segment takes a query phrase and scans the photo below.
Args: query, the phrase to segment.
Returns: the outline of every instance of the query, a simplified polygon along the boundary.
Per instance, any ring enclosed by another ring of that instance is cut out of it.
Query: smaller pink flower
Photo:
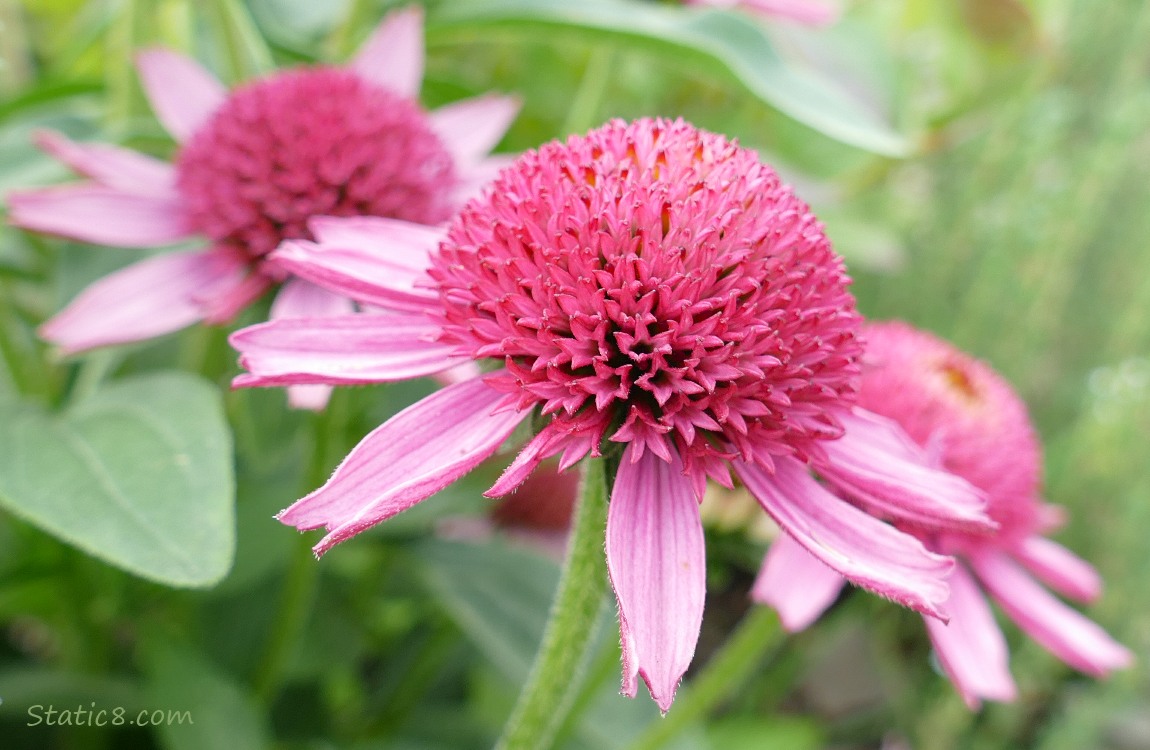
[[[1029,636],[1070,666],[1097,677],[1131,664],[1132,654],[1092,622],[1048,593],[1035,578],[1073,600],[1091,602],[1100,594],[1101,582],[1091,566],[1043,535],[1061,522],[1061,510],[1039,500],[1040,448],[1023,402],[1006,382],[988,366],[935,337],[899,322],[867,325],[868,347],[859,398],[860,406],[896,421],[936,462],[988,493],[989,514],[1000,526],[996,534],[930,529],[907,522],[903,526],[936,552],[954,555],[960,562],[950,579],[949,624],[925,617],[928,633],[944,669],[972,710],[983,700],[1010,701],[1017,692],[1009,671],[1007,645],[981,590],[985,590]],[[771,545],[752,593],[756,600],[776,607],[785,626],[795,632],[813,623],[836,598],[845,580],[784,536]],[[875,497],[833,473],[826,477],[845,496],[865,507],[876,508]]]
[[[351,301],[296,278],[267,255],[284,239],[314,239],[316,216],[380,216],[433,225],[446,221],[471,193],[493,175],[506,159],[488,157],[520,107],[514,97],[481,96],[426,113],[417,102],[423,68],[422,11],[414,7],[389,15],[346,67],[318,66],[283,70],[227,91],[211,74],[190,58],[159,48],[138,55],[140,77],[155,114],[180,145],[172,164],[116,146],[74,143],[57,133],[41,133],[38,145],[91,181],[9,194],[10,221],[23,228],[97,244],[145,249],[191,240],[202,247],[152,256],[95,282],[41,328],[41,335],[67,353],[153,338],[198,322],[223,323],[271,287],[281,286],[271,310],[272,318],[325,317],[352,312]],[[291,392],[296,405],[322,407],[328,389],[316,386]]]
[[[757,13],[772,19],[793,21],[802,24],[816,26],[834,23],[841,16],[841,10],[837,4],[829,0],[684,0],[686,5],[707,6],[726,8],[738,8]]]

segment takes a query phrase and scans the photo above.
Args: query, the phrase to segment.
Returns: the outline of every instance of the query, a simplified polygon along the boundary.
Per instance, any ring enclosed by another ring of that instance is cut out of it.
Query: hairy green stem
[[[742,686],[759,667],[765,655],[782,641],[782,633],[776,613],[768,607],[754,606],[746,615],[722,647],[693,679],[684,686],[671,709],[663,720],[653,723],[627,750],[654,750],[663,746],[687,726],[705,718],[721,703]]]
[[[568,548],[563,570],[540,647],[525,685],[496,746],[497,750],[541,750],[550,747],[581,690],[593,652],[596,630],[607,597],[608,581],[603,549],[607,509],[607,490],[603,459],[588,459],[568,541]]]

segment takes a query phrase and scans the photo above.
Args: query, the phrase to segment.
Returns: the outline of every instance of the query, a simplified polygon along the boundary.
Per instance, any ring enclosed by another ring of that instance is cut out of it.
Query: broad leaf
[[[107,386],[64,414],[54,416],[29,404],[0,409],[0,504],[16,515],[88,553],[138,575],[173,586],[209,586],[223,577],[231,566],[234,553],[234,503],[231,442],[217,391],[200,379],[178,372],[130,378]]]
[[[429,41],[457,35],[472,35],[475,31],[500,30],[530,34],[542,31],[575,33],[595,40],[610,36],[678,61],[696,62],[735,76],[751,93],[796,120],[837,140],[877,153],[894,156],[905,155],[909,149],[906,139],[841,87],[810,68],[799,66],[780,55],[761,26],[748,15],[705,9],[681,9],[628,0],[491,0],[480,3],[469,0],[456,0],[447,4],[428,27]]]

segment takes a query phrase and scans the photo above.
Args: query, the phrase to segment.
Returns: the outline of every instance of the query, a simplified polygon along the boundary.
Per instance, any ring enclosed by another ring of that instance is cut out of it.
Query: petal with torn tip
[[[997,701],[1012,701],[1016,695],[1016,688],[1009,670],[1009,653],[1005,639],[985,598],[965,568],[959,564],[949,580],[951,594],[947,605],[952,617],[949,623],[944,624],[932,618],[924,618],[928,632],[941,665],[969,708],[976,710],[982,699]]]
[[[339,465],[327,483],[279,514],[279,520],[302,530],[325,527],[329,533],[313,548],[317,556],[337,544],[409,508],[460,478],[495,452],[498,447],[530,413],[505,410],[493,414],[507,397],[489,387],[480,378],[442,389],[401,412],[366,436]]]
[[[734,468],[746,486],[776,523],[812,554],[856,584],[923,613],[945,619],[942,606],[947,597],[946,578],[954,566],[954,559],[929,552],[917,539],[878,520],[830,493],[810,476],[805,466],[792,458],[778,457],[773,474],[743,461],[732,461]]]
[[[205,123],[224,102],[227,96],[227,90],[215,77],[196,61],[189,57],[166,49],[157,48],[138,53],[136,61],[142,85],[153,110],[167,131],[179,142],[186,141]]]
[[[772,542],[751,590],[752,600],[773,607],[778,613],[783,626],[790,632],[799,632],[814,623],[839,595],[845,583],[843,576],[812,555],[788,534],[782,534]]]
[[[672,702],[677,687],[692,660],[699,635],[705,598],[705,560],[704,537],[694,492],[677,453],[667,463],[648,450],[636,462],[634,444],[628,446],[617,473],[608,512],[606,551],[610,576],[618,601],[623,651],[623,693],[633,697],[637,688],[637,676],[642,676],[659,708],[666,713]]]

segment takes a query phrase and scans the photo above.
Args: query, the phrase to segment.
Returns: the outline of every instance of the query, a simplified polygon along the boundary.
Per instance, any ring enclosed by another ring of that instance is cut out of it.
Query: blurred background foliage
[[[873,598],[851,592],[811,631],[787,639],[707,718],[663,740],[640,739],[658,719],[653,704],[618,697],[618,647],[610,620],[601,627],[602,657],[564,735],[565,748],[1150,748],[1150,7],[1141,0],[855,0],[837,25],[816,31],[734,15],[707,26],[672,3],[441,0],[428,2],[428,107],[494,88],[523,95],[525,109],[500,148],[511,153],[614,117],[682,116],[760,150],[813,206],[847,260],[863,312],[877,318],[901,317],[950,339],[1003,371],[1028,401],[1047,447],[1047,497],[1070,511],[1060,540],[1096,564],[1108,583],[1104,599],[1089,612],[1138,655],[1139,664],[1101,684],[1075,674],[1007,626],[1020,697],[970,714],[932,663],[919,617]],[[315,563],[299,538],[269,516],[321,482],[345,451],[377,423],[432,388],[430,383],[341,390],[323,415],[288,413],[278,391],[227,392],[235,368],[222,331],[197,328],[159,342],[60,362],[35,340],[33,327],[126,256],[0,229],[0,736],[5,748],[482,748],[491,745],[529,666],[558,569],[546,556],[512,545],[507,535],[465,544],[489,505],[478,496],[499,467],[486,469]],[[66,179],[65,171],[31,147],[30,134],[43,126],[169,156],[173,146],[153,119],[136,83],[132,53],[144,45],[167,45],[194,54],[224,80],[234,84],[277,66],[346,59],[389,7],[374,0],[0,0],[0,191]],[[185,545],[212,563],[186,573],[141,571],[130,544],[121,555],[78,543],[92,508],[41,496],[38,516],[11,473],[36,461],[16,449],[29,420],[96,430],[81,411],[143,375],[154,405],[194,398],[204,419],[187,418],[186,434],[225,451],[234,436],[234,494],[226,466],[207,489],[181,474],[139,501],[226,529]],[[735,523],[709,529],[710,600],[695,670],[701,669],[747,607],[745,594],[764,544]],[[29,706],[191,710],[195,725],[100,728],[27,726]],[[219,397],[178,379],[196,376],[219,384]]]

